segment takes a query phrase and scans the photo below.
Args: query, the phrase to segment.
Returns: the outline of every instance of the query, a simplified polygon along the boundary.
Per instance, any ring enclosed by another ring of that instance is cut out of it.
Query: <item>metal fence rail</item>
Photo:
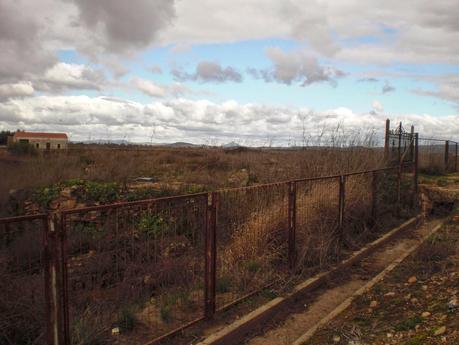
[[[450,173],[459,171],[458,162],[458,151],[459,143],[454,141],[429,138],[419,138],[419,169],[424,172],[436,174]]]
[[[8,264],[1,267],[8,280],[23,286],[27,291],[13,289],[10,293],[20,293],[33,308],[37,323],[31,336],[36,343],[65,344],[113,343],[126,344],[153,343],[204,318],[212,318],[214,314],[275,283],[303,277],[341,258],[346,251],[355,250],[379,234],[375,230],[387,219],[397,219],[415,209],[416,177],[413,163],[408,162],[399,167],[387,168],[341,175],[296,180],[250,187],[222,190],[215,192],[121,203],[61,211],[53,216],[41,215],[2,219],[0,260]],[[20,321],[8,323],[0,330],[10,337],[21,335],[17,327],[25,322],[33,325],[26,310],[17,310],[14,295],[5,295],[4,320],[11,319],[8,315],[17,314]],[[10,226],[14,224],[37,224],[33,226],[21,225],[12,232]],[[32,237],[42,236],[40,241]],[[44,337],[47,328],[49,338]],[[54,279],[49,278],[50,269]]]

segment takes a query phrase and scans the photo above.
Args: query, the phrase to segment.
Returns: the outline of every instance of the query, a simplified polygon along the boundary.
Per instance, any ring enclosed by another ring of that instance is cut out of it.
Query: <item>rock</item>
[[[392,333],[388,333],[386,334],[387,338],[392,338],[393,336],[393,334]]]
[[[370,307],[370,308],[374,308],[378,307],[379,303],[375,300],[373,300],[372,302],[371,300]]]
[[[72,188],[68,187],[64,188],[63,188],[60,193],[60,196],[66,198],[71,198],[72,196]]]
[[[409,278],[408,281],[409,284],[413,284],[417,282],[417,280],[416,276],[413,276]]]
[[[411,298],[410,302],[413,304],[414,304],[418,303],[418,299],[416,298]]]
[[[447,304],[449,310],[453,310],[459,307],[459,303],[457,298],[455,297],[451,299]]]
[[[384,295],[386,297],[394,297],[395,296],[395,292],[389,292]]]
[[[422,288],[422,290],[426,291],[428,288],[428,286],[427,285],[423,285]]]
[[[426,311],[427,312],[424,312],[420,315],[424,318],[427,318],[431,316],[431,313]]]
[[[445,326],[441,326],[441,327],[437,329],[434,333],[434,336],[438,336],[442,335],[446,333],[446,328]]]
[[[111,330],[112,335],[119,335],[120,331],[120,328],[118,327],[116,327]]]
[[[341,341],[341,337],[337,335],[336,335],[334,336],[333,337],[333,342],[338,343]]]

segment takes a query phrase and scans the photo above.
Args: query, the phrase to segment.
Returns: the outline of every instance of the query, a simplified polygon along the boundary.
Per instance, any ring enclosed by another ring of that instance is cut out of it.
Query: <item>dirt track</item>
[[[439,218],[428,222],[417,229],[410,230],[402,237],[390,243],[348,271],[345,276],[338,280],[330,283],[318,291],[314,300],[310,302],[305,301],[305,305],[292,307],[292,313],[284,320],[276,324],[266,325],[267,331],[261,335],[255,335],[245,344],[256,345],[278,345],[291,344],[306,331],[316,324],[360,288],[392,262],[402,255],[414,246],[420,243],[421,239],[427,234],[436,226],[442,222]]]

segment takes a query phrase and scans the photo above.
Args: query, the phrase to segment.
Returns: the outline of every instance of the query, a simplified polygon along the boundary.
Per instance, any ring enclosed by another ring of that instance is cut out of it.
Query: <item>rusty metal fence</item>
[[[415,208],[416,179],[413,162],[401,166],[336,176],[303,179],[236,189],[67,210],[54,214],[1,219],[2,225],[0,255],[2,278],[0,284],[8,284],[2,290],[0,339],[2,343],[71,344],[115,343],[120,344],[153,344],[205,318],[212,318],[214,314],[270,286],[282,287],[285,282],[307,276],[342,258],[347,252],[357,249],[378,235],[389,219],[397,220],[409,215]],[[27,341],[16,337],[27,336]],[[21,331],[26,324],[27,333]]]
[[[419,167],[420,171],[432,174],[441,174],[455,172],[459,171],[458,162],[458,151],[459,143],[454,141],[428,138],[419,138]]]
[[[48,217],[44,214],[6,218],[0,218],[0,344],[46,344],[51,343],[50,332],[50,325],[46,323],[50,318],[50,270],[48,238]]]

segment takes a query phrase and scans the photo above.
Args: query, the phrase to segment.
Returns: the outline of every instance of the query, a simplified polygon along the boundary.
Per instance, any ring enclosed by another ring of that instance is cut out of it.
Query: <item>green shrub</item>
[[[8,146],[8,151],[16,155],[37,155],[38,151],[37,150],[33,145],[27,143],[15,142],[17,143],[13,143]]]
[[[91,200],[96,201],[103,203],[108,203],[116,201],[119,197],[119,186],[115,183],[102,183],[91,181],[87,181],[84,188],[87,198]]]
[[[50,202],[55,199],[59,196],[60,190],[59,186],[55,185],[51,185],[53,186],[43,188],[38,190],[35,194],[35,198],[38,203],[41,207],[47,208],[48,207]]]
[[[153,237],[154,239],[158,238],[163,235],[167,232],[167,225],[164,220],[160,215],[154,214],[144,214],[140,219],[138,223],[138,227],[141,232],[142,233],[149,237]]]

